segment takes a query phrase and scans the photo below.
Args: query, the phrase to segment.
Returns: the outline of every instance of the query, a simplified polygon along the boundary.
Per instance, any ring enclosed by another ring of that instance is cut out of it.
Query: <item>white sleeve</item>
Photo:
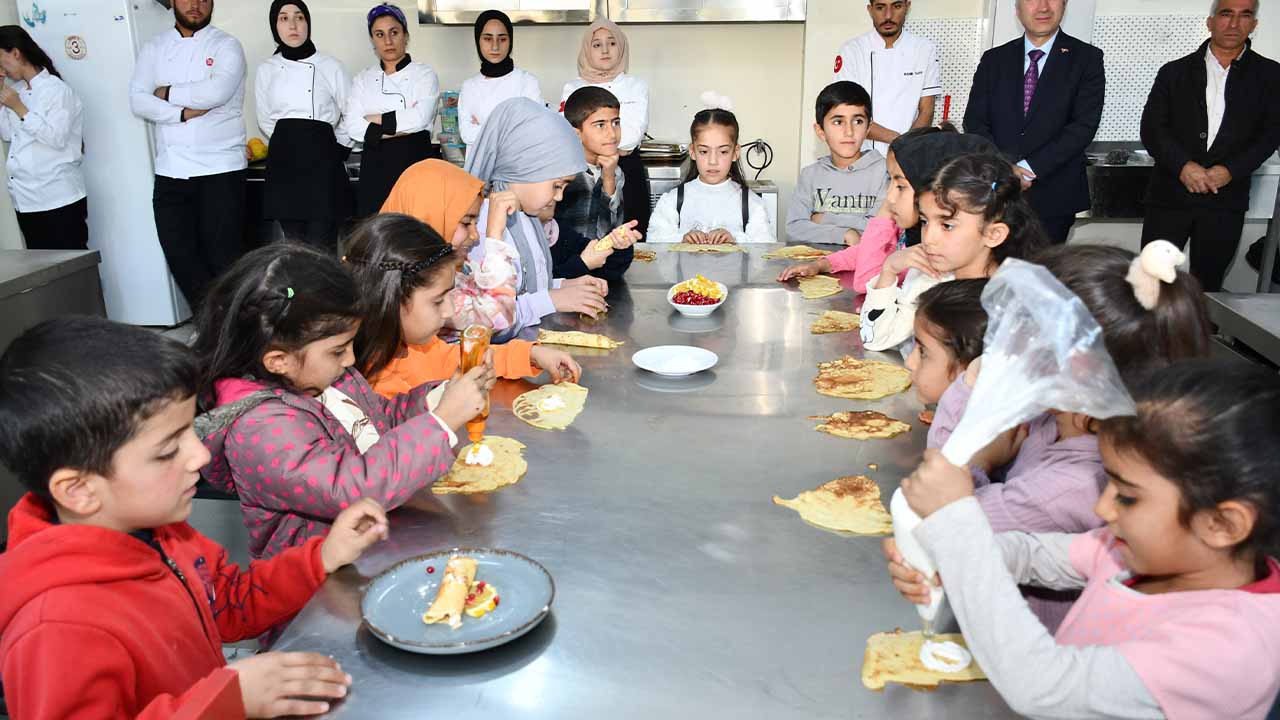
[[[524,75],[523,85],[521,91],[522,96],[534,101],[541,105],[545,106],[546,103],[541,94],[541,89],[538,79],[531,72]]]
[[[269,61],[260,64],[256,70],[254,85],[255,111],[258,127],[268,141],[273,133],[276,122],[271,105],[271,94],[269,85],[270,71],[270,65]]]
[[[363,142],[369,123],[365,116],[369,114],[363,106],[364,89],[363,85],[366,74],[362,72],[354,77],[349,90],[341,124],[342,130],[352,142]]]
[[[396,122],[397,132],[406,132],[405,128],[410,127],[429,131],[433,129],[434,122],[440,90],[438,77],[434,70],[428,68],[422,77],[416,82],[414,88],[414,96],[417,100],[414,107],[396,111]]]
[[[769,220],[767,211],[761,197],[754,192],[749,192],[748,207],[748,222],[745,232],[733,232],[736,243],[772,243],[776,242]]]
[[[179,124],[182,118],[182,107],[155,96],[154,92],[158,86],[155,80],[154,65],[156,61],[154,43],[149,42],[140,49],[130,83],[130,106],[134,116],[159,124]]]
[[[14,112],[6,106],[0,106],[0,140],[7,142],[12,142],[15,124],[19,120]],[[2,81],[0,87],[3,87]]]
[[[233,38],[229,38],[225,41],[220,43],[214,52],[215,62],[213,75],[205,80],[171,86],[169,93],[169,102],[180,107],[202,110],[208,110],[225,105],[235,97],[237,90],[243,82],[246,72],[245,56],[241,44]]]
[[[642,141],[648,125],[648,88],[645,82],[633,77],[633,91],[628,98],[619,98],[620,103],[621,137],[619,144],[619,150],[626,151],[634,150]]]
[[[81,113],[80,105],[72,89],[64,84],[59,87],[57,92],[43,93],[37,97],[38,107],[28,107],[28,112],[23,121],[27,131],[41,143],[60,150],[73,140],[71,131]]]
[[[335,61],[335,66],[329,77],[335,106],[339,114],[339,118],[335,124],[335,139],[338,144],[348,148],[352,147],[354,140],[347,132],[344,120],[346,105],[350,87],[350,80],[341,61]]]
[[[940,64],[937,53],[936,46],[928,42],[926,65],[924,69],[924,80],[921,97],[937,96],[942,94],[942,84],[940,70]]]
[[[556,111],[563,115],[564,106],[568,98],[576,88],[575,87],[575,82],[571,81],[565,83],[562,89],[562,94]]]
[[[651,215],[646,242],[651,243],[679,243],[683,241],[683,235],[680,230],[679,216],[676,207],[676,189],[672,189],[663,194],[656,205]]]
[[[463,84],[459,94],[458,107],[458,126],[460,135],[463,142],[468,145],[472,145],[478,140],[482,125],[472,122],[474,112],[471,107],[471,100],[472,92],[468,92],[472,86],[472,82],[468,81]]]
[[[850,59],[855,50],[852,42],[847,42],[839,48],[836,58],[835,67],[837,68],[833,74],[833,82],[842,81],[849,81],[863,84],[855,75],[853,69],[854,65]]]

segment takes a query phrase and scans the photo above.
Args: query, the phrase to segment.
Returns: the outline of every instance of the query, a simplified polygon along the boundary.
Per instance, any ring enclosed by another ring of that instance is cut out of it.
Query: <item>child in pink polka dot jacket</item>
[[[423,385],[390,401],[377,395],[355,367],[352,343],[363,318],[354,281],[336,258],[299,245],[280,243],[249,252],[210,288],[197,318],[194,348],[202,363],[200,402],[208,411],[197,419],[196,430],[214,457],[201,473],[214,487],[239,494],[252,557],[270,556],[326,532],[333,518],[361,497],[371,497],[390,509],[406,502],[413,494],[447,473],[454,459],[455,432],[481,411],[494,380],[491,367],[483,366],[445,382]]]
[[[925,518],[913,533],[935,560],[940,579],[972,654],[1015,713],[1038,718],[1096,717],[1263,720],[1280,690],[1280,485],[1275,467],[1275,439],[1280,436],[1280,378],[1271,371],[1248,364],[1193,360],[1173,364],[1140,381],[1133,389],[1137,415],[1101,420],[1098,440],[1108,482],[1094,509],[1106,526],[1083,534],[995,532],[974,496],[970,469],[951,465],[935,450],[927,451],[925,461],[901,486],[910,505]],[[1018,593],[1017,584],[1084,591],[1054,635],[1049,634]],[[884,544],[895,586],[913,603],[929,600],[924,578],[904,563],[891,539]]]

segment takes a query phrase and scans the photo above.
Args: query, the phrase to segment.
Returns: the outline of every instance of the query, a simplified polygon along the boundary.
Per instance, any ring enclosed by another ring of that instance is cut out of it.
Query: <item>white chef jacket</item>
[[[738,243],[776,243],[763,200],[754,192],[748,192],[748,221],[745,229],[742,222],[741,185],[730,179],[714,185],[709,185],[696,178],[685,185],[682,208],[677,212],[677,189],[668,190],[660,199],[651,214],[647,243],[681,243],[685,234],[691,231],[708,232],[717,229],[727,229]]]
[[[246,131],[242,116],[246,64],[242,46],[234,37],[209,25],[186,39],[175,29],[166,30],[141,47],[130,84],[130,103],[134,115],[156,124],[156,175],[182,179],[242,170],[248,166],[245,154]],[[205,115],[182,122],[182,108],[209,110]],[[162,86],[170,86],[168,101],[155,97],[154,90]]]
[[[942,94],[940,70],[936,49],[932,42],[903,30],[892,48],[886,48],[884,39],[874,30],[849,41],[841,47],[835,63],[834,79],[856,82],[865,88],[872,97],[872,120],[881,126],[899,133],[907,132],[916,119],[920,98]],[[882,154],[887,154],[889,144],[867,140],[863,146],[864,151],[873,147]]]
[[[1224,68],[1213,53],[1211,48],[1207,47],[1205,55],[1206,71],[1207,80],[1205,94],[1208,126],[1207,130],[1206,149],[1212,146],[1220,129],[1226,108],[1226,99],[1225,92],[1231,64]]]
[[[496,106],[505,100],[515,97],[524,97],[541,104],[545,104],[540,92],[539,81],[533,74],[517,68],[504,76],[492,78],[477,74],[466,80],[461,89],[458,104],[458,125],[463,142],[471,146],[478,140],[485,121]],[[472,117],[476,118],[477,122],[472,122]]]
[[[273,55],[258,66],[255,79],[255,93],[257,121],[262,132],[270,139],[277,121],[285,119],[317,120],[334,126],[337,143],[351,148],[352,142],[340,123],[347,100],[349,80],[341,62],[329,55],[318,52],[309,57],[298,61],[286,59],[279,54]]]
[[[433,129],[440,89],[436,73],[429,65],[412,61],[391,75],[387,75],[380,65],[367,68],[356,75],[352,83],[342,121],[345,132],[353,141],[362,142],[370,123],[365,119],[366,115],[394,112],[396,120],[396,134],[406,134]]]
[[[649,123],[648,110],[649,93],[647,83],[642,79],[622,73],[608,83],[588,83],[581,78],[577,78],[565,84],[558,111],[563,114],[565,103],[570,95],[579,88],[592,85],[606,89],[616,96],[620,105],[621,136],[619,146],[621,152],[631,152],[643,141]]]
[[[0,105],[0,138],[10,143],[5,174],[15,210],[22,213],[42,212],[67,206],[86,197],[84,177],[80,167],[82,156],[82,104],[67,84],[43,69],[29,83],[19,82],[9,85],[17,92],[28,111],[24,119],[7,107]]]

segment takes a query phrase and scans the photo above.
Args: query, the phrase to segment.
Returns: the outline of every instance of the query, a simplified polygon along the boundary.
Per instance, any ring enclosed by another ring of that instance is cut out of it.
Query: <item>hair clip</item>
[[[1177,267],[1186,260],[1186,256],[1171,243],[1165,240],[1158,240],[1147,245],[1131,263],[1126,279],[1133,289],[1135,297],[1146,310],[1153,310],[1158,302],[1161,283],[1172,283],[1177,279]]]
[[[995,191],[997,188],[998,182],[994,180],[991,184],[991,191]]]
[[[287,299],[292,299],[294,296],[294,291],[291,287],[287,287],[286,290],[286,295]]]

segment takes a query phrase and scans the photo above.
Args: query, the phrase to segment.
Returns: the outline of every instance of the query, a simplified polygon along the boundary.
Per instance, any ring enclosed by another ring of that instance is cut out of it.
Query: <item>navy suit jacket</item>
[[[1021,37],[984,53],[976,70],[964,118],[964,130],[990,139],[1011,162],[1026,160],[1037,177],[1029,193],[1029,202],[1041,217],[1072,215],[1090,207],[1084,150],[1093,140],[1101,120],[1105,91],[1103,51],[1060,31],[1049,54],[1046,58],[1027,114],[1023,113],[1024,41]]]

